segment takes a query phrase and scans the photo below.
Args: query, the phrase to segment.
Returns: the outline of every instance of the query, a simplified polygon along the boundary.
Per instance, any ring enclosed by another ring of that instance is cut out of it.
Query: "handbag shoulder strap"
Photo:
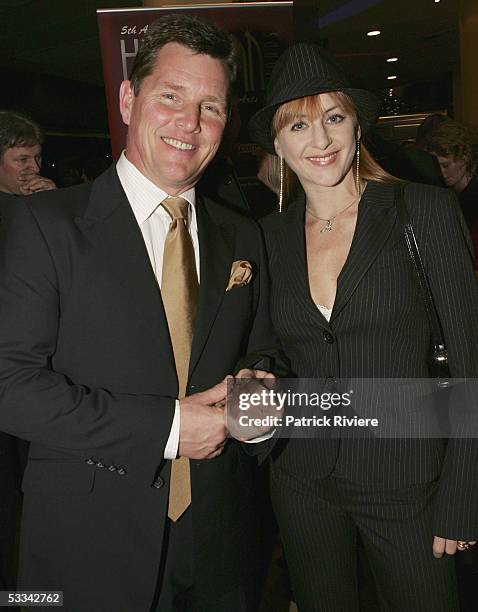
[[[424,302],[430,327],[433,345],[433,358],[438,361],[447,361],[447,353],[441,325],[434,301],[429,282],[423,263],[409,215],[405,199],[405,191],[406,183],[399,183],[395,188],[395,202],[399,219],[403,227],[406,242],[409,253],[410,259],[413,265],[417,279],[420,293]]]

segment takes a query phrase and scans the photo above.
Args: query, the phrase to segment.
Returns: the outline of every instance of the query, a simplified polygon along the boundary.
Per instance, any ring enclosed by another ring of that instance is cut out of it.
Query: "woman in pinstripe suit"
[[[297,176],[304,191],[281,212],[264,219],[263,226],[269,255],[272,285],[271,315],[297,377],[325,379],[323,391],[332,390],[337,378],[428,378],[427,362],[430,346],[430,329],[395,207],[396,181],[374,162],[360,140],[377,116],[378,105],[372,94],[350,86],[341,72],[314,44],[298,43],[287,50],[273,70],[265,107],[254,116],[249,127],[255,140]],[[301,612],[345,612],[358,610],[357,565],[357,540],[360,536],[371,567],[382,610],[451,612],[458,609],[453,553],[472,545],[478,534],[478,448],[474,440],[404,439],[291,440],[277,443],[272,452],[271,492],[290,570],[293,590]],[[453,194],[437,188],[412,184],[406,186],[406,202],[425,264],[448,348],[450,369],[454,377],[476,377],[478,372],[478,297],[466,230]]]

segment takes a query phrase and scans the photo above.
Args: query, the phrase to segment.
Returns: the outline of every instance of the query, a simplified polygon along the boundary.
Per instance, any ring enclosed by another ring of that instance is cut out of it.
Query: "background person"
[[[435,156],[438,161],[446,186],[454,190],[458,197],[463,214],[468,227],[472,228],[478,216],[478,187],[476,146],[478,141],[478,136],[476,132],[460,123],[450,119],[435,127],[428,136],[425,144],[426,150]]]
[[[31,119],[15,111],[3,110],[0,113],[0,192],[18,195],[29,195],[36,192],[55,189],[57,187],[52,180],[40,175],[43,135],[39,126]]]
[[[478,137],[475,131],[453,120],[447,120],[434,128],[428,136],[425,144],[426,150],[436,157],[446,186],[452,189],[457,194],[461,209],[473,241],[475,256],[475,270],[477,265],[478,255],[478,188],[477,165],[478,161],[477,150]]]
[[[54,189],[55,185],[50,179],[39,176],[43,135],[40,127],[28,117],[14,111],[0,110],[0,221],[6,214],[9,206],[14,203],[14,195],[28,195],[36,191]],[[15,542],[17,535],[20,506],[20,485],[26,459],[27,447],[26,443],[0,431],[0,587],[14,589],[16,579]]]
[[[278,61],[267,88],[265,107],[252,118],[250,128],[253,139],[297,175],[305,193],[263,221],[271,275],[271,316],[295,375],[301,378],[325,379],[324,392],[332,391],[338,378],[428,378],[430,328],[395,207],[396,181],[374,162],[361,140],[378,115],[378,102],[370,92],[351,87],[343,73],[313,44],[301,43],[291,46]],[[325,612],[358,610],[357,539],[361,539],[375,579],[381,608],[391,610],[452,612],[458,605],[453,553],[472,544],[477,537],[478,451],[476,440],[449,440],[446,447],[441,439],[370,439],[291,439],[273,448],[271,492],[291,576],[292,588],[300,610]],[[451,373],[456,377],[478,376],[478,341],[477,290],[464,223],[453,194],[431,186],[407,184],[406,201],[422,253],[446,339]]]

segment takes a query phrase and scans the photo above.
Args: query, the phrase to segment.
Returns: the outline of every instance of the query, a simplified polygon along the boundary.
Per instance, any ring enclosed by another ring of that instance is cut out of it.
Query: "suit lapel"
[[[159,320],[158,330],[160,343],[165,352],[163,366],[171,370],[170,375],[176,377],[172,347],[160,291],[155,278],[141,232],[118,178],[115,169],[111,168],[93,183],[89,203],[84,216],[75,218],[75,223],[96,249],[98,258],[106,265],[111,276],[125,287],[125,293],[144,304],[145,318]],[[201,355],[225,293],[230,274],[235,242],[235,227],[224,219],[219,206],[209,199],[198,197],[197,213],[200,250],[200,280],[199,301],[189,369],[190,376]]]
[[[395,224],[396,216],[394,201],[394,191],[390,186],[370,181],[360,203],[356,227],[349,254],[337,282],[337,292],[330,322],[331,324],[350,299],[360,281],[384,246]],[[299,303],[314,319],[317,324],[326,329],[330,329],[329,324],[312,300],[309,289],[304,225],[305,203],[305,195],[291,205],[285,214],[284,222],[280,224],[277,236],[277,246],[281,254],[279,261],[287,263],[279,270],[285,277],[286,285]]]
[[[133,299],[141,303],[145,321],[152,322],[152,333],[159,334],[158,343],[164,353],[161,365],[162,371],[171,370],[167,373],[175,379],[176,373],[172,349],[165,313],[158,285],[153,271],[142,235],[131,208],[117,176],[115,168],[113,167],[94,182],[85,216],[74,219],[76,224],[94,247],[94,256],[111,280],[119,290],[119,295],[124,292],[124,300]]]
[[[396,222],[396,212],[394,204],[394,190],[388,185],[373,182],[369,182],[360,202],[356,227],[349,254],[337,281],[337,292],[331,319],[333,321],[350,299],[357,286],[384,246]]]
[[[198,198],[197,212],[200,253],[200,279],[199,302],[189,368],[189,374],[191,375],[201,355],[220,306],[224,297],[230,274],[233,258],[235,235],[234,226],[222,221],[216,204],[207,198]]]
[[[285,218],[278,236],[277,244],[281,254],[279,261],[285,263],[281,269],[281,273],[285,275],[285,286],[290,287],[291,293],[299,303],[314,319],[317,324],[328,329],[330,325],[314,303],[310,294],[308,276],[304,220],[305,212],[305,194],[300,199],[290,206],[285,214]]]

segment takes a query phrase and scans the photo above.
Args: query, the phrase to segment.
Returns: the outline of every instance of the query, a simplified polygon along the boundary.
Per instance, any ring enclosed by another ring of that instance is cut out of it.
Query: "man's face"
[[[41,163],[41,153],[42,149],[41,145],[14,147],[6,149],[0,161],[0,191],[20,195],[23,193],[22,186],[34,176],[39,174]]]
[[[170,195],[176,196],[196,184],[205,169],[215,155],[220,144],[227,117],[227,96],[228,81],[224,68],[220,61],[207,55],[197,54],[185,46],[175,43],[168,43],[159,52],[153,72],[143,80],[137,97],[129,81],[123,81],[120,92],[120,109],[124,123],[128,125],[126,156],[144,175]]]

